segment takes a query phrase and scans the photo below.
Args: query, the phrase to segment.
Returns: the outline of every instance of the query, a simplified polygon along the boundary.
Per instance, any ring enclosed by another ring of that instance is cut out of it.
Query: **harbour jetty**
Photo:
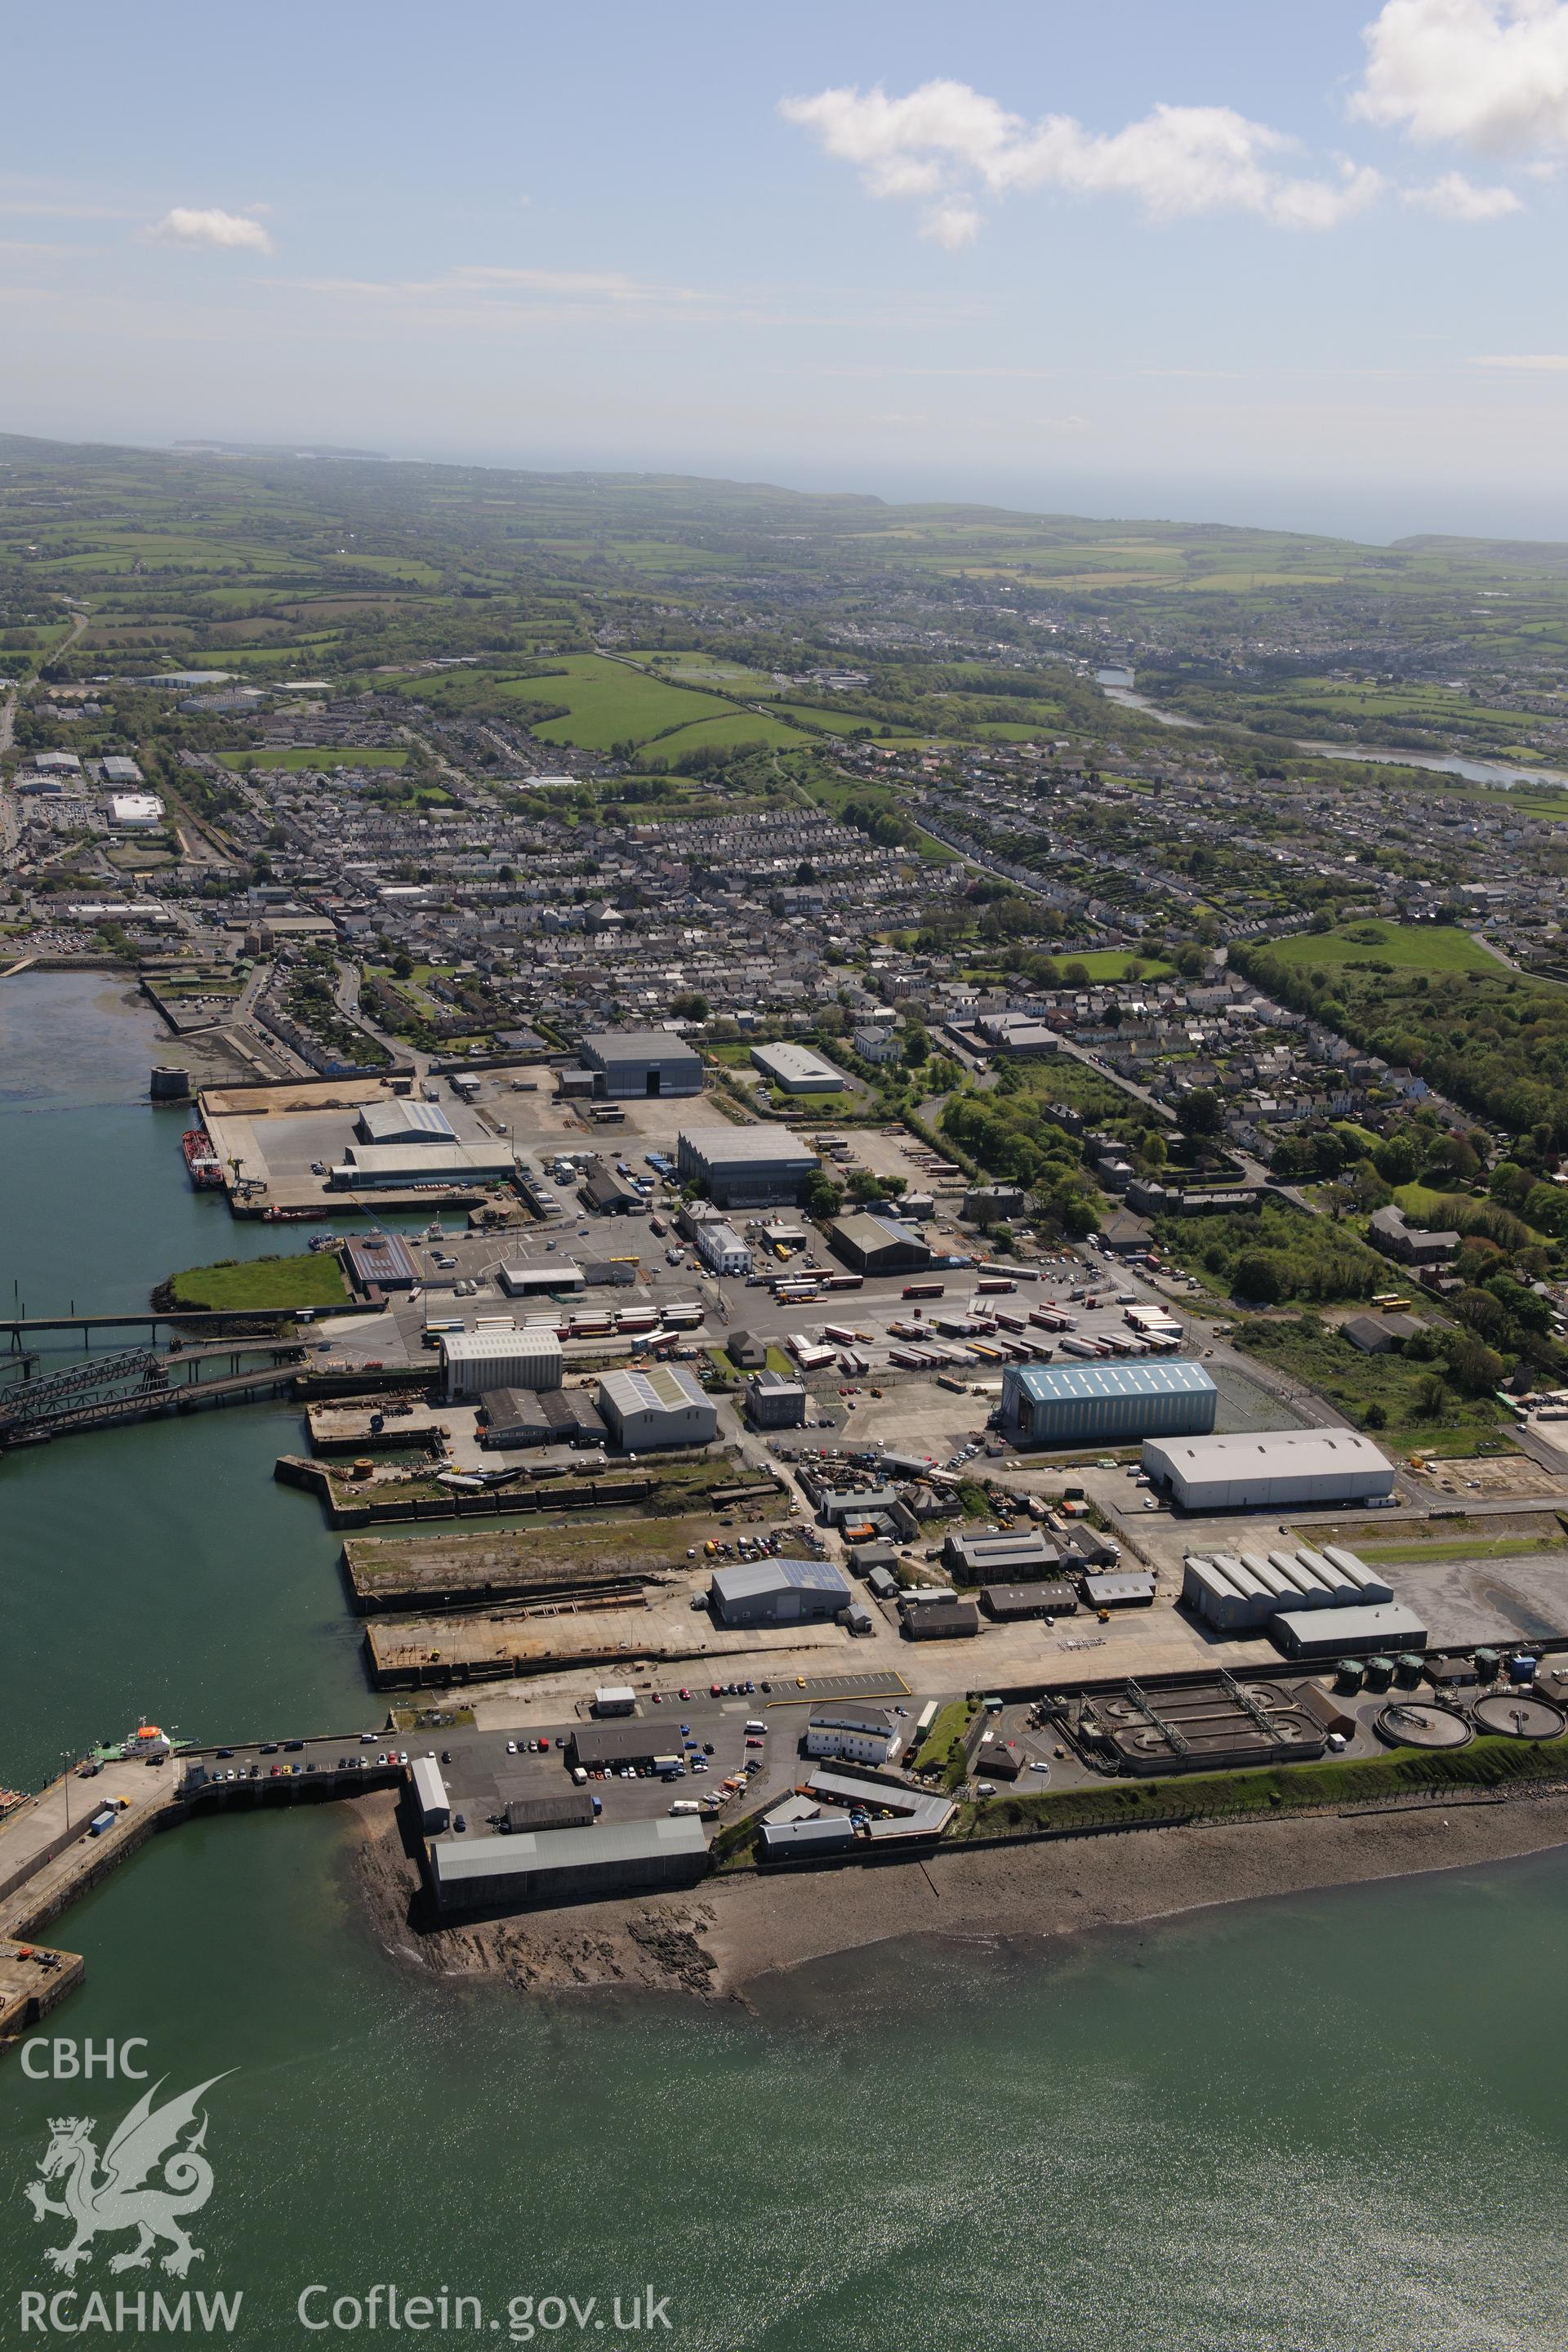
[[[13,1807],[0,1821],[0,2053],[84,1979],[82,1956],[39,1944],[40,1932],[159,1832],[181,1825],[197,1811],[239,1805],[255,1808],[339,1800],[398,1784],[403,1769],[390,1734],[353,1731],[295,1740],[178,1750],[156,1726],[142,1726],[115,1751],[99,1751]]]

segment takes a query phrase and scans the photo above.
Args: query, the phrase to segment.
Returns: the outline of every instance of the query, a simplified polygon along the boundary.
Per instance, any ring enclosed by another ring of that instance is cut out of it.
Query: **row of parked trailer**
[[[1186,1557],[1182,1598],[1219,1632],[1264,1625],[1278,1613],[1385,1602],[1393,1599],[1392,1588],[1353,1553],[1341,1547],[1325,1545],[1321,1550],[1309,1548]]]
[[[661,1307],[641,1306],[615,1310],[591,1311],[570,1315],[554,1326],[557,1337],[563,1341],[605,1338],[649,1337],[665,1333],[672,1335],[700,1328],[706,1311],[700,1302],[668,1302]]]
[[[805,1305],[820,1299],[826,1295],[862,1288],[865,1277],[859,1274],[824,1272],[809,1269],[793,1274],[783,1273],[760,1277],[778,1303],[787,1306]],[[756,1286],[758,1278],[753,1276],[752,1287]]]

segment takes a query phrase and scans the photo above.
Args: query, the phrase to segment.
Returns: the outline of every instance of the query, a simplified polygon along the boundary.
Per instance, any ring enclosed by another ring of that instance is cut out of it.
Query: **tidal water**
[[[848,2352],[1560,2352],[1568,2336],[1568,2072],[1559,2028],[1568,1943],[1568,1863],[1559,1857],[1234,1908],[1055,1945],[888,1946],[763,1984],[751,2011],[645,1997],[529,2000],[504,1989],[437,1981],[376,1937],[353,1891],[346,1820],[328,1810],[214,1821],[154,1841],[52,1931],[89,1958],[89,1980],[50,2025],[73,2044],[142,2037],[164,2099],[205,2082],[212,2194],[185,2224],[203,2254],[185,2279],[108,2267],[130,2237],[100,2235],[55,2332],[134,2333],[135,2296],[241,2295],[232,2341],[267,2348],[362,2337]],[[306,1498],[271,1486],[270,1461],[296,1430],[287,1412],[248,1410],[69,1441],[0,1463],[0,1780],[37,1780],[67,1747],[151,1709],[195,1733],[374,1721],[327,1536]],[[91,1035],[65,1017],[70,982],[36,983],[37,1059],[0,982],[0,1164],[7,1182],[5,1235],[23,1266],[47,1264],[83,1308],[115,1283],[132,1304],[169,1265],[237,1252],[184,1192],[163,1116],[135,1105],[146,1048],[134,1016],[104,1009]],[[90,2116],[99,2159],[141,2084],[28,2077],[15,2055],[0,2063],[0,2341],[47,2341],[21,2298],[69,2288],[43,2259],[70,2228],[23,2200],[58,2117]],[[17,1125],[58,1116],[119,1192],[112,1249],[90,1224],[79,1259],[53,1228],[62,1187],[44,1151],[16,1169]],[[462,2325],[391,2327],[376,2284],[428,2301]]]
[[[1389,764],[1454,774],[1468,781],[1509,789],[1522,786],[1559,786],[1568,784],[1568,772],[1542,767],[1531,767],[1411,749],[1383,749],[1301,739],[1283,739],[1237,726],[1230,730],[1262,745],[1373,764]],[[1131,672],[1100,669],[1095,676],[1107,698],[1173,728],[1199,729],[1206,723],[1169,709],[1133,690]]]

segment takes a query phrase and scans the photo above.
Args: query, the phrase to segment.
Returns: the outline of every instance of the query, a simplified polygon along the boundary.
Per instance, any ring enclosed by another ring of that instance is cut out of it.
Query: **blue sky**
[[[772,12],[688,0],[667,8],[331,4],[132,10],[88,0],[68,11],[10,13],[0,186],[0,426],[72,438],[307,440],[521,465],[666,468],[930,497],[1349,530],[1372,538],[1430,527],[1568,535],[1568,331],[1562,278],[1568,138],[1566,0],[989,0],[986,7],[808,0]]]

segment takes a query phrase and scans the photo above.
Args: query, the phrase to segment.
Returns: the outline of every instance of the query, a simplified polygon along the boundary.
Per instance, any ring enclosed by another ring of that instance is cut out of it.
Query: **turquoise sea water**
[[[753,2011],[595,1996],[540,2002],[503,1988],[438,1981],[377,1939],[351,1889],[343,1819],[329,1810],[206,1822],[155,1841],[53,1931],[89,1958],[89,1981],[50,2024],[61,2040],[144,2038],[165,2096],[220,2075],[205,2102],[213,2193],[188,2227],[205,2254],[185,2281],[107,2268],[129,2237],[101,2238],[64,2319],[122,2293],[239,2293],[236,2341],[266,2347],[384,2337],[862,2352],[1559,2352],[1567,2340],[1568,2077],[1557,2029],[1568,1944],[1568,1867],[1560,1857],[1258,1905],[1053,1945],[885,1946],[762,1985]],[[1,1780],[37,1780],[65,1745],[124,1726],[144,1706],[199,1733],[374,1720],[327,1536],[305,1498],[270,1485],[270,1462],[296,1430],[287,1412],[247,1410],[70,1441],[0,1464]],[[172,1264],[237,1253],[226,1218],[208,1249],[185,1246],[194,1204],[166,1149],[167,1118],[133,1104],[150,1055],[134,1016],[105,1009],[86,1043],[55,1000],[82,982],[34,982],[36,1056],[0,985],[0,1152],[8,1242],[86,1307],[116,1283],[130,1305]],[[63,2286],[42,2259],[68,2231],[23,2201],[56,2116],[91,2115],[99,2155],[140,2084],[28,2079],[15,2055],[0,2065],[0,2341],[44,2342],[21,2299]],[[51,1223],[62,1191],[47,1152],[12,1156],[20,1118],[62,1118],[118,1193],[111,1234],[85,1231],[79,1261]],[[479,2300],[446,2331],[367,2326],[369,2289]],[[649,2286],[673,2325],[616,2326]],[[316,2317],[340,2297],[345,2324],[313,2334],[297,2316],[302,2289]]]

